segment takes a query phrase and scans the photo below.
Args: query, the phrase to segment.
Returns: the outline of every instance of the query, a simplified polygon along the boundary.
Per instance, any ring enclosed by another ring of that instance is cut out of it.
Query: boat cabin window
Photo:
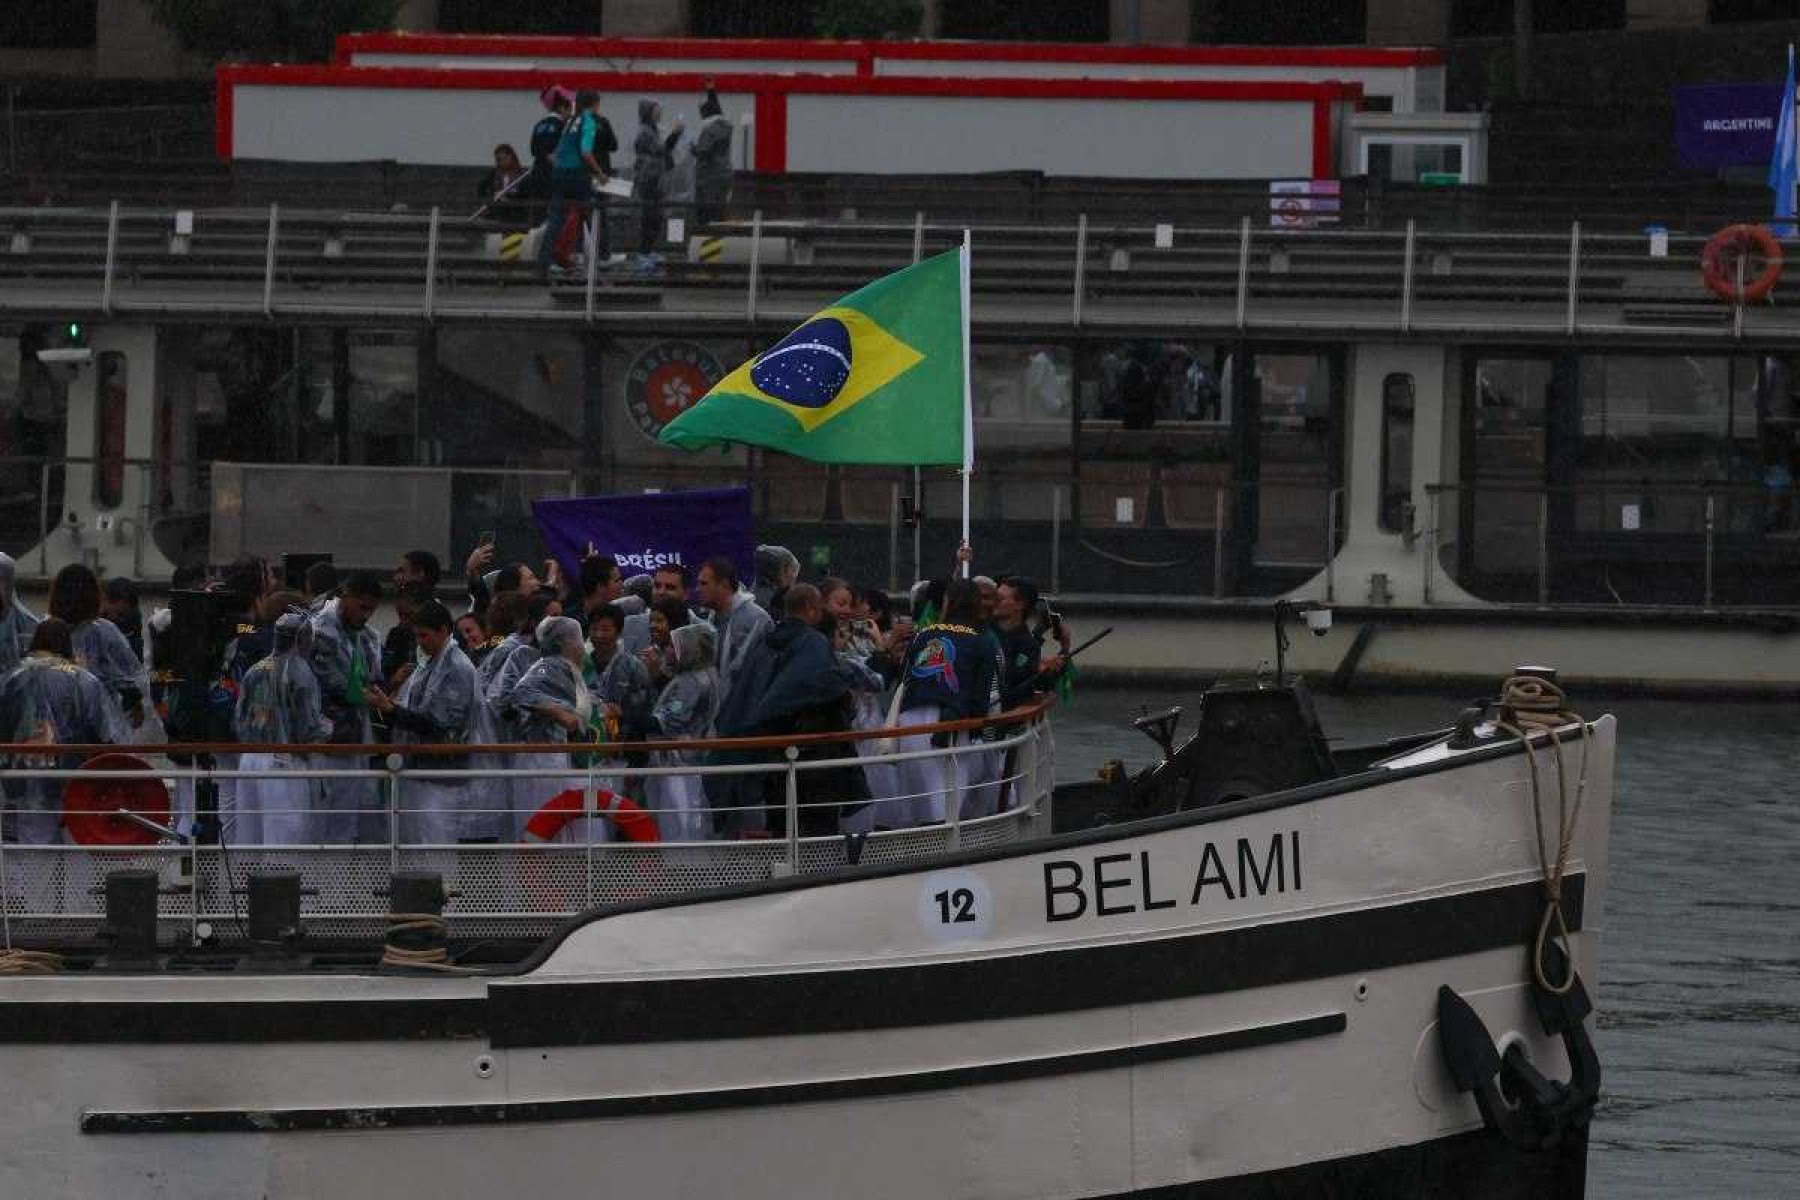
[[[1415,394],[1413,377],[1408,374],[1389,374],[1384,381],[1382,395],[1382,448],[1380,466],[1380,526],[1385,532],[1406,533],[1411,524],[1410,506],[1413,480],[1413,441]]]
[[[1438,140],[1406,136],[1397,136],[1390,138],[1369,138],[1363,143],[1364,173],[1372,177],[1403,183],[1448,184],[1465,182],[1468,177],[1466,139]]]

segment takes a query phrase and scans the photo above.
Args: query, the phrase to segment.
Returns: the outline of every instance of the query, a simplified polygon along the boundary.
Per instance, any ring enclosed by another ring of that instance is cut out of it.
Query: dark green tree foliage
[[[923,6],[920,0],[818,0],[816,30],[818,37],[834,39],[908,38],[917,36],[923,20]]]
[[[171,31],[185,48],[213,61],[232,59],[267,62],[323,61],[330,56],[336,36],[345,32],[390,29],[401,0],[148,0],[148,6],[158,22]]]

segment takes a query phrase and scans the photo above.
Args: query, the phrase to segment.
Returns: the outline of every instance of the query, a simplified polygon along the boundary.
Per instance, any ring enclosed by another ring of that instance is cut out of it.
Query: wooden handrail
[[[603,749],[613,753],[698,750],[747,751],[848,743],[888,738],[972,731],[990,726],[1011,727],[1032,723],[1048,713],[1055,699],[1048,695],[987,719],[969,719],[890,729],[814,733],[783,736],[682,740],[677,741],[462,744],[377,743],[373,744],[278,743],[273,744],[229,742],[161,744],[82,744],[0,743],[0,756],[20,755],[35,757],[121,753],[148,755],[242,754],[246,753],[327,755],[361,757],[394,754],[424,757],[452,757],[480,754],[559,753]]]

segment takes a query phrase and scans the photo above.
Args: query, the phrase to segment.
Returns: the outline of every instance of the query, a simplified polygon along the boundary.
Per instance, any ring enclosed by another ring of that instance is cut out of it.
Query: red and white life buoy
[[[102,849],[156,845],[159,834],[119,814],[126,810],[166,826],[171,821],[171,800],[165,783],[155,778],[108,778],[102,775],[92,779],[73,779],[65,786],[63,796],[63,822],[72,841],[83,846]],[[81,764],[82,771],[151,771],[151,763],[128,753],[115,752],[98,755]]]
[[[1702,256],[1703,279],[1708,289],[1722,299],[1735,304],[1766,299],[1782,274],[1784,254],[1781,244],[1771,231],[1762,225],[1734,224],[1716,233],[1705,245]],[[1748,273],[1750,260],[1761,258],[1762,266],[1753,276]],[[1745,273],[1741,291],[1739,287],[1740,262]]]
[[[596,814],[608,818],[626,841],[636,843],[660,841],[660,832],[653,817],[628,798],[605,789],[595,791]],[[557,794],[536,811],[524,827],[523,836],[526,842],[550,842],[569,824],[586,816],[583,789],[568,789]]]

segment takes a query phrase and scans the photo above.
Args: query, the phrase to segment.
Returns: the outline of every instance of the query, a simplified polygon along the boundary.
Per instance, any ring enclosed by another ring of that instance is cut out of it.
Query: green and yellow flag
[[[966,249],[958,249],[923,261],[871,283],[820,312],[769,349],[733,371],[661,431],[660,441],[687,450],[738,442],[762,446],[819,462],[898,465],[972,465],[966,403],[967,347]]]

